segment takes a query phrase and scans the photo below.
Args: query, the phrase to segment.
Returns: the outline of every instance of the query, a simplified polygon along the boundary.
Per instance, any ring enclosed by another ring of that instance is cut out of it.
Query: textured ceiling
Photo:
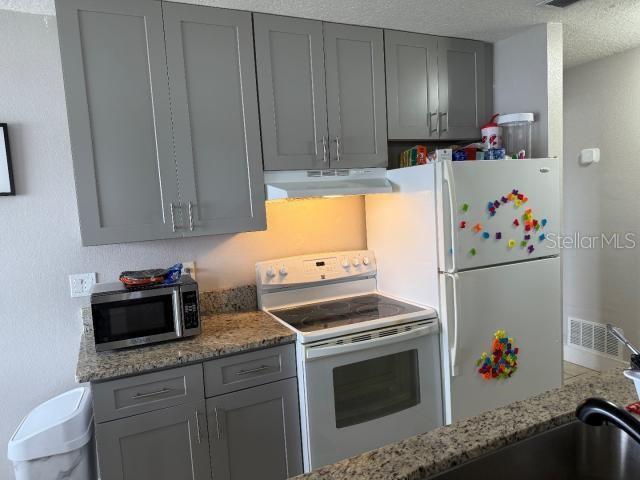
[[[640,0],[583,0],[565,9],[557,9],[553,7],[535,7],[540,0],[176,0],[183,2],[242,9],[340,22],[367,25],[489,41],[493,42],[507,37],[525,27],[543,22],[559,22],[564,24],[565,54],[565,66],[569,67],[640,45]],[[0,0],[0,8],[42,14],[55,14],[54,0]]]

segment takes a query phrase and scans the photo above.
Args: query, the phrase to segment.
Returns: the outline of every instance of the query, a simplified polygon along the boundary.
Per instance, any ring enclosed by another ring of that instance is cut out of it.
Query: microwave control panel
[[[186,291],[182,292],[182,303],[184,327],[186,329],[194,329],[199,327],[198,297],[197,291],[194,290],[190,291]]]

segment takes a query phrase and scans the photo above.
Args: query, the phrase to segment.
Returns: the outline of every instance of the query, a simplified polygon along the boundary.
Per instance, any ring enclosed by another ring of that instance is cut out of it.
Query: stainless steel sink
[[[507,478],[522,480],[606,479],[607,480],[640,479],[640,445],[620,429],[609,425],[595,427],[576,421],[513,444],[443,473],[433,478],[440,480]]]

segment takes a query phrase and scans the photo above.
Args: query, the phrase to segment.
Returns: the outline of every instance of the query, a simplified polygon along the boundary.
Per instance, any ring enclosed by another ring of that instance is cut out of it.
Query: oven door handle
[[[435,321],[430,324],[418,327],[411,330],[393,335],[383,337],[379,337],[354,343],[347,343],[338,345],[311,347],[305,350],[305,360],[313,360],[326,357],[368,349],[401,342],[418,337],[435,334],[439,332],[439,323]]]

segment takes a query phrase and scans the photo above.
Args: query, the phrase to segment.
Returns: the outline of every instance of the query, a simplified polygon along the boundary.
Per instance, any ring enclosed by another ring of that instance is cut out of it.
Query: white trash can
[[[14,463],[15,480],[51,480],[55,479],[76,480],[96,480],[95,444],[93,440],[93,417],[91,393],[89,387],[81,387],[66,392],[43,403],[31,411],[23,420],[10,440],[8,446],[8,458]]]

